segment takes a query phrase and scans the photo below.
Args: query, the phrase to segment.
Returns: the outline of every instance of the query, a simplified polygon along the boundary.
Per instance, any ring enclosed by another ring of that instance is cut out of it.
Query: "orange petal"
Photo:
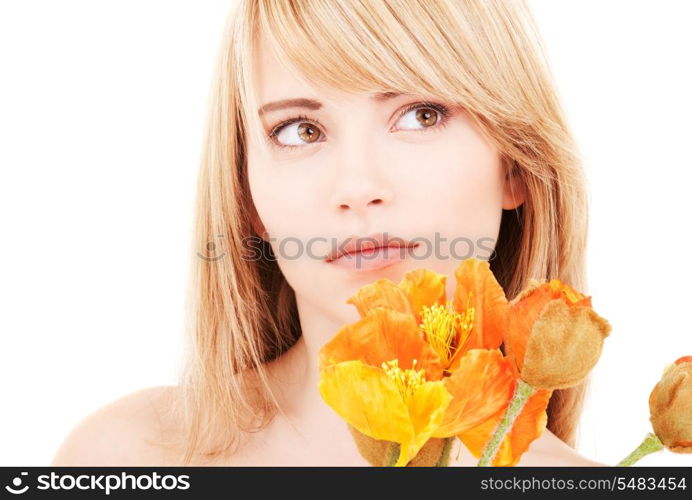
[[[404,313],[413,314],[413,309],[405,292],[389,279],[383,278],[375,281],[362,287],[352,296],[345,303],[355,305],[361,317],[365,316],[369,311],[377,307],[383,307]]]
[[[692,356],[684,356],[679,358],[673,363],[677,365],[688,362],[692,362]]]
[[[443,379],[446,388],[453,397],[441,424],[435,432],[433,437],[449,437],[465,432],[479,425],[508,406],[515,390],[516,380],[508,360],[504,357],[499,349],[474,349],[469,351],[461,358],[458,369],[449,376]]]
[[[446,303],[446,275],[434,272],[427,269],[416,269],[405,274],[398,286],[407,296],[412,307],[418,323],[420,324],[422,320],[420,312],[424,306],[431,306],[436,304],[443,305]]]
[[[498,348],[503,340],[507,318],[508,303],[504,291],[497,281],[492,272],[488,261],[474,258],[469,258],[462,261],[455,272],[456,286],[454,300],[454,307],[459,312],[465,312],[469,294],[471,292],[470,307],[475,307],[474,324],[467,342],[461,347],[464,351],[481,348],[488,349]]]
[[[546,409],[552,394],[551,390],[539,389],[528,400],[515,420],[512,430],[506,434],[491,465],[496,466],[515,466],[520,460],[524,452],[529,448],[530,444],[542,434],[547,424],[547,414]],[[489,440],[503,416],[506,409],[503,409],[491,418],[475,428],[458,436],[473,455],[479,459],[486,444]]]
[[[510,303],[508,321],[505,337],[507,352],[516,361],[518,371],[523,367],[526,345],[534,325],[548,302],[559,299],[573,307],[591,306],[591,297],[587,297],[573,289],[568,285],[554,278],[549,282],[540,283],[535,281],[527,287]]]
[[[439,380],[442,376],[442,368],[439,357],[425,340],[413,316],[382,307],[370,310],[363,318],[354,323],[346,325],[320,350],[320,363],[322,367],[343,361],[358,360],[371,366],[380,367],[383,362],[398,359],[398,366],[403,370],[413,368],[413,360],[417,359],[416,370],[425,369],[426,380]]]

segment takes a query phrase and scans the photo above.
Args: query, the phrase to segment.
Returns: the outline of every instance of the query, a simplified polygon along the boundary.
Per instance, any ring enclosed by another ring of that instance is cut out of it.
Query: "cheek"
[[[330,242],[326,237],[333,228],[328,221],[323,221],[324,208],[318,206],[320,202],[314,191],[320,189],[314,176],[307,176],[300,172],[306,165],[278,165],[274,163],[264,163],[250,159],[248,176],[251,194],[260,219],[268,232],[271,246],[278,265],[290,285],[297,290],[311,290],[315,285],[314,266],[321,264],[331,248]]]
[[[420,228],[428,227],[445,234],[452,235],[484,237],[495,237],[499,228],[502,205],[502,170],[497,153],[478,138],[462,136],[460,141],[439,141],[433,146],[410,151],[400,158],[401,170],[398,193],[413,215],[411,223]]]
[[[315,197],[310,195],[313,190],[311,178],[297,175],[291,169],[301,167],[295,166],[283,166],[271,165],[266,162],[251,159],[248,166],[248,177],[251,195],[260,218],[267,231],[274,237],[299,236],[309,231],[311,222],[310,214],[321,213],[314,208]]]

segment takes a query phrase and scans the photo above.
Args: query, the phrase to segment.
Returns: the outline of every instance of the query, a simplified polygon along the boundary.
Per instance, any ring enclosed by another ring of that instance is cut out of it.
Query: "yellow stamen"
[[[402,370],[398,365],[398,359],[394,359],[380,364],[386,373],[394,382],[405,403],[407,403],[419,387],[425,383],[425,379],[424,375],[425,369],[415,370],[417,361],[415,358],[412,362],[413,368]]]
[[[445,306],[437,304],[430,306],[423,306],[421,313],[422,321],[420,326],[426,336],[427,341],[439,356],[444,367],[449,367],[456,356],[462,349],[468,339],[474,323],[475,309],[470,304],[472,291],[468,293],[466,310],[461,313],[454,310],[452,301],[448,300]]]

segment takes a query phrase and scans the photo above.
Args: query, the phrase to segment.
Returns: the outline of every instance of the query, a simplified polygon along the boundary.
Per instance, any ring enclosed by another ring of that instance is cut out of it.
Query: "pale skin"
[[[195,459],[192,465],[307,465],[369,466],[359,454],[343,420],[322,399],[318,391],[318,351],[341,326],[359,319],[356,309],[345,301],[360,287],[380,277],[398,282],[407,270],[423,267],[448,275],[447,292],[450,298],[454,290],[454,270],[461,261],[449,257],[448,247],[425,259],[412,256],[381,269],[370,271],[342,269],[313,256],[283,257],[277,243],[288,236],[305,242],[316,236],[342,241],[352,235],[365,236],[377,231],[408,239],[423,238],[433,242],[436,231],[449,240],[462,236],[471,240],[498,237],[502,209],[513,209],[524,201],[524,192],[504,174],[497,152],[472,123],[463,108],[428,96],[404,94],[387,97],[345,93],[313,86],[287,70],[261,42],[257,54],[256,88],[261,105],[298,97],[320,102],[320,109],[292,107],[261,113],[263,132],[268,135],[281,122],[306,115],[279,131],[272,140],[295,146],[291,150],[273,146],[264,156],[251,133],[248,139],[248,164],[251,193],[258,215],[256,231],[269,236],[282,272],[295,291],[303,336],[291,349],[266,366],[282,412],[263,431],[245,436],[239,451],[211,462]],[[162,417],[162,410],[178,388],[166,386],[144,389],[124,397],[88,416],[69,434],[52,460],[52,465],[178,465],[179,455],[146,443],[181,431]],[[585,459],[546,428],[522,457],[519,466],[597,466],[606,465]],[[477,460],[457,440],[451,454],[451,466],[476,466]],[[428,104],[403,112],[407,106],[422,102],[444,105],[449,113],[445,118]],[[312,253],[326,255],[331,247],[315,243]]]

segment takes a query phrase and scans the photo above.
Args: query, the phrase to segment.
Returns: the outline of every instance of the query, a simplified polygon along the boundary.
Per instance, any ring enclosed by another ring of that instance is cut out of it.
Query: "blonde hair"
[[[555,90],[543,46],[530,12],[523,1],[479,0],[449,1],[357,0],[240,0],[229,16],[210,97],[208,121],[199,176],[190,286],[187,360],[181,375],[179,404],[185,431],[183,464],[189,464],[193,456],[214,457],[235,448],[243,432],[259,431],[269,423],[277,411],[263,365],[289,348],[301,335],[293,292],[274,260],[243,260],[242,239],[255,235],[256,212],[249,193],[245,147],[248,130],[259,130],[252,76],[252,54],[260,35],[266,37],[277,56],[311,81],[349,92],[412,92],[438,96],[461,104],[501,154],[503,164],[526,189],[525,202],[515,210],[504,210],[491,268],[511,300],[531,279],[559,279],[586,293],[584,261],[587,227],[587,200],[581,162]],[[586,385],[554,391],[548,410],[548,429],[573,447]],[[196,254],[212,241],[217,242],[223,234],[224,257],[217,260],[199,258]]]

